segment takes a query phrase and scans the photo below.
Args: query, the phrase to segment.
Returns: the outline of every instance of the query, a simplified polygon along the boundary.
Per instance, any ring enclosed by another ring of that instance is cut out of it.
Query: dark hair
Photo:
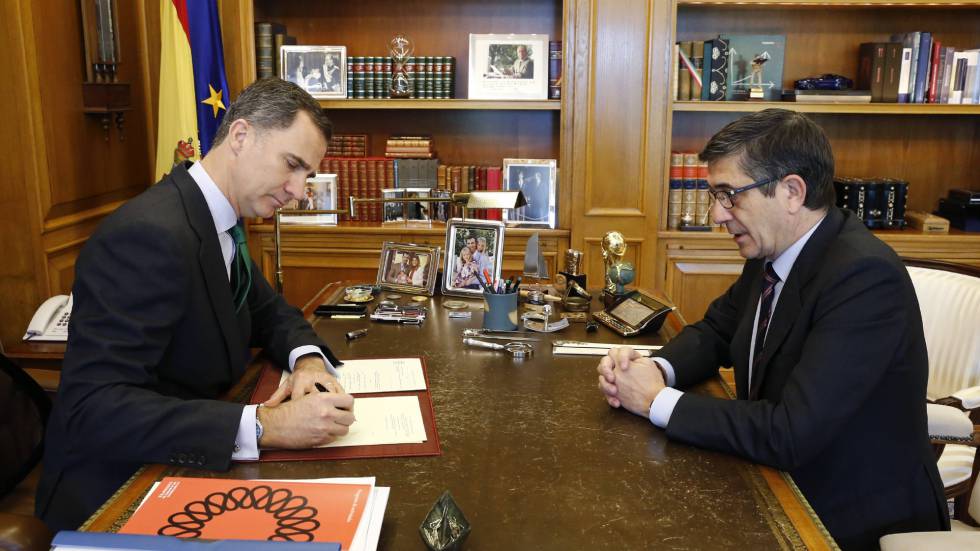
[[[728,124],[711,138],[699,155],[700,160],[709,164],[724,158],[735,156],[741,170],[755,181],[767,179],[779,179],[791,174],[796,174],[804,180],[808,191],[803,205],[812,210],[825,209],[835,204],[835,195],[833,187],[834,159],[830,144],[823,130],[805,115],[790,110],[770,108],[743,117]],[[775,193],[775,183],[761,188],[766,195],[771,196]]]
[[[294,83],[277,78],[265,78],[256,81],[244,89],[225,114],[213,141],[212,147],[219,145],[227,135],[232,122],[238,119],[244,119],[261,130],[284,129],[291,125],[300,111],[306,112],[320,130],[325,140],[329,141],[332,135],[332,124],[316,101],[304,90]]]

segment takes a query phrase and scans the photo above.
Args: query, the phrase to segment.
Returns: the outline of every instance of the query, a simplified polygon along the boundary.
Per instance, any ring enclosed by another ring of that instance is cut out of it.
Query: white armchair
[[[930,436],[937,447],[937,462],[947,498],[955,498],[955,519],[950,533],[925,532],[887,535],[880,540],[882,549],[888,551],[980,549],[980,485],[976,484],[980,460],[976,454],[980,441],[980,268],[942,262],[905,259],[917,296],[922,316],[929,361],[928,398],[927,410]]]
[[[980,425],[980,318],[980,268],[941,262],[906,259],[909,273],[915,288],[922,316],[929,360],[929,374],[927,397],[932,403],[929,407],[930,434],[939,440],[949,442],[958,438],[970,440],[970,425]],[[960,496],[958,506],[964,506],[972,484],[971,475],[974,471],[976,447],[951,444],[941,449],[938,465],[948,497]],[[972,423],[956,422],[955,414],[964,415],[953,409],[971,412]]]

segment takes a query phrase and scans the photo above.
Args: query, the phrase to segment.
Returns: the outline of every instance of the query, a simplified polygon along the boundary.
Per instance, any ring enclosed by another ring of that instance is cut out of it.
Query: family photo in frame
[[[439,257],[441,252],[439,247],[422,246],[413,244],[389,242],[384,242],[377,278],[377,285],[384,289],[423,295],[432,296],[438,276]]]
[[[293,200],[284,205],[284,210],[300,210],[304,211],[327,210],[332,210],[336,209],[338,179],[336,174],[323,174],[319,173],[312,177],[307,179],[304,186],[302,199]],[[283,214],[280,219],[283,223],[315,225],[336,225],[338,219],[337,214],[313,214],[309,215]]]
[[[504,234],[504,226],[503,222],[453,218],[448,221],[445,251],[443,290],[443,294],[470,297],[483,295],[483,288],[481,282],[488,278],[492,281],[499,278],[502,268],[502,257]]]
[[[280,78],[297,84],[317,99],[340,98],[347,98],[347,66],[345,46],[307,46],[285,45],[280,48],[280,63],[281,71]]]
[[[468,93],[469,99],[536,100],[547,100],[548,72],[548,35],[531,34],[527,35],[503,34],[471,34],[469,50],[469,72]]]
[[[557,161],[553,159],[503,159],[503,179],[504,189],[508,191],[522,191],[528,204],[521,208],[504,210],[502,218],[510,226],[552,228],[556,228],[557,186]]]

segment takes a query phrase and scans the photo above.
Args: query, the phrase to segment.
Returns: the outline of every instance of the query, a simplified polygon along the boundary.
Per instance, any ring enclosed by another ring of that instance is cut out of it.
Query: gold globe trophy
[[[414,43],[406,36],[402,34],[398,34],[389,41],[388,48],[392,58],[392,76],[389,88],[389,93],[391,98],[409,98],[413,90],[412,76],[408,72],[408,62],[414,51]]]

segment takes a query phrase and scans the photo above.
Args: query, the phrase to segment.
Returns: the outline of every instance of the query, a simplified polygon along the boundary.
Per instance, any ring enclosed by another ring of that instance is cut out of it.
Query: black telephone
[[[635,290],[618,300],[605,310],[595,313],[593,317],[619,334],[625,337],[633,336],[648,331],[655,331],[659,330],[667,316],[674,309],[639,291]]]

